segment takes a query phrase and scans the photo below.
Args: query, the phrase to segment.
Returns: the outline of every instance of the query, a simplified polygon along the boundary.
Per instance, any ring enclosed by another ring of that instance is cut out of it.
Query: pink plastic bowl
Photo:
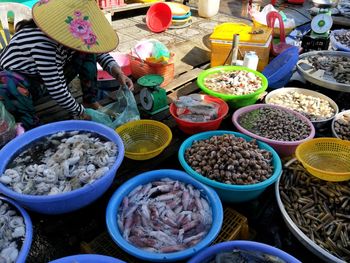
[[[268,144],[275,149],[280,156],[281,157],[289,156],[294,154],[296,149],[298,145],[308,140],[312,139],[315,135],[315,130],[310,120],[305,117],[299,113],[291,110],[287,108],[275,105],[265,104],[256,104],[241,108],[234,112],[232,117],[232,121],[236,128],[241,132],[251,137],[264,142]],[[262,108],[263,107],[276,108],[293,114],[300,119],[306,122],[310,128],[311,131],[308,137],[302,140],[296,141],[279,141],[266,138],[255,134],[249,131],[244,128],[239,124],[238,120],[241,115],[257,109]]]
[[[117,52],[111,52],[110,54],[115,60],[121,68],[124,74],[128,76],[131,75],[131,71],[129,55]],[[114,79],[108,72],[104,71],[100,65],[99,64],[97,65],[98,71],[97,76],[98,80],[110,80]]]

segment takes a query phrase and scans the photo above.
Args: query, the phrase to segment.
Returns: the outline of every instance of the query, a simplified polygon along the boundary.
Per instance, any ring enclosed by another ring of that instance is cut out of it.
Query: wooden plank
[[[177,78],[176,78],[172,81],[165,87],[163,88],[168,92],[169,92],[187,83],[192,81],[197,78],[197,77],[203,70],[199,68],[195,68],[181,75]]]
[[[199,88],[195,82],[192,82],[187,85],[180,88],[174,91],[170,94],[169,93],[168,98],[172,101],[176,100],[178,97],[188,95],[195,92],[199,91]]]
[[[170,45],[169,50],[175,53],[174,64],[175,62],[175,76],[180,75],[200,65],[207,63],[210,59],[210,51],[206,50],[195,45],[195,43],[188,40],[184,42],[174,45]]]

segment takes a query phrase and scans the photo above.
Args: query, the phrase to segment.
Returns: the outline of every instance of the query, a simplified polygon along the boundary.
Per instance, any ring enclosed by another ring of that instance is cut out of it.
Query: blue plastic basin
[[[129,180],[119,187],[110,200],[107,208],[106,219],[108,231],[115,243],[128,253],[143,260],[158,262],[163,262],[178,261],[189,257],[200,250],[208,246],[217,236],[220,232],[223,220],[223,210],[221,202],[217,194],[210,188],[204,185],[191,177],[183,171],[167,169],[162,169],[143,173]],[[117,221],[117,212],[124,197],[130,193],[136,187],[165,177],[192,185],[203,193],[207,198],[212,210],[213,222],[211,228],[205,238],[194,246],[185,250],[171,253],[155,253],[144,250],[134,246],[125,240],[120,233]]]
[[[69,256],[51,261],[48,263],[125,263],[127,262],[111,257],[102,255],[92,254],[80,254],[82,255],[77,255]]]
[[[267,79],[269,88],[273,89],[282,88],[288,83],[290,79],[293,74],[293,70],[298,60],[299,56],[299,49],[296,47],[291,47],[285,50],[271,61],[264,69],[262,73]]]
[[[207,248],[201,251],[186,263],[201,263],[206,262],[218,253],[227,251],[231,251],[234,249],[239,249],[251,251],[257,251],[278,257],[282,260],[289,263],[302,263],[292,256],[281,250],[277,248],[261,243],[250,241],[242,241],[236,240],[238,241],[231,241],[219,243],[213,246]]]
[[[349,30],[341,29],[339,30],[332,30],[331,34],[330,35],[330,39],[331,45],[336,49],[334,50],[350,52],[350,47],[343,44],[337,41],[334,36],[336,34],[344,34]]]
[[[226,134],[233,134],[234,136],[243,138],[248,141],[254,139],[241,133],[229,131],[221,130],[216,131],[210,131],[197,134],[190,137],[183,142],[179,149],[178,156],[180,163],[186,172],[192,176],[195,179],[213,188],[224,202],[236,203],[248,201],[257,198],[267,187],[275,182],[281,174],[282,170],[281,160],[275,150],[271,147],[265,143],[258,141],[257,142],[260,149],[264,149],[272,153],[272,164],[274,168],[272,176],[266,180],[262,182],[254,184],[244,185],[233,185],[227,184],[212,180],[200,174],[195,171],[189,166],[185,160],[185,152],[187,148],[191,147],[193,142],[198,140],[202,140],[210,138],[215,135],[220,136]]]
[[[68,121],[64,121],[47,124],[31,130],[17,137],[4,146],[0,152],[0,176],[5,170],[7,165],[15,155],[23,151],[26,147],[30,147],[31,142],[35,141],[45,136],[53,134],[62,131],[82,131],[93,132],[103,136],[108,139],[116,143],[119,150],[118,155],[115,162],[108,172],[99,179],[78,189],[68,192],[55,195],[29,195],[17,193],[6,186],[0,183],[0,192],[9,197],[15,200],[24,207],[39,213],[48,214],[60,214],[76,210],[91,203],[103,194],[109,188],[124,157],[124,145],[119,135],[112,129],[100,124],[90,121],[85,121],[72,120]]]
[[[22,246],[20,249],[19,254],[16,260],[16,263],[24,263],[26,262],[26,258],[30,250],[31,244],[32,243],[33,229],[31,220],[27,212],[19,205],[14,201],[8,198],[1,196],[0,195],[0,200],[2,200],[7,203],[8,203],[16,208],[24,219],[25,229],[26,230],[25,237],[23,241]]]
[[[18,3],[28,6],[30,8],[32,8],[36,2],[40,1],[38,0],[0,0],[0,3],[5,2],[9,2]]]

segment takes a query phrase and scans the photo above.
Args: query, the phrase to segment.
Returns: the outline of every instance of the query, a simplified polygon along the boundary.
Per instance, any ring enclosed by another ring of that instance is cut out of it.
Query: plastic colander
[[[172,132],[168,126],[160,122],[152,120],[137,120],[125,124],[121,126],[116,129],[117,133],[119,134],[123,141],[125,149],[125,156],[131,159],[136,160],[145,160],[150,159],[158,155],[170,144],[172,137]]]
[[[341,140],[336,138],[318,138],[310,140],[299,145],[296,150],[296,157],[302,164],[309,173],[321,179],[334,182],[341,181],[350,180],[350,141]]]

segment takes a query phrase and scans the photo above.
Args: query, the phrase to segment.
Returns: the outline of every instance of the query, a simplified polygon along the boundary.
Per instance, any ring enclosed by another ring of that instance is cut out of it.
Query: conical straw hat
[[[116,33],[94,0],[39,0],[34,6],[32,10],[33,14],[33,18],[38,27],[47,35],[59,43],[75,50],[90,53],[104,53],[109,52],[115,49],[119,41]]]

